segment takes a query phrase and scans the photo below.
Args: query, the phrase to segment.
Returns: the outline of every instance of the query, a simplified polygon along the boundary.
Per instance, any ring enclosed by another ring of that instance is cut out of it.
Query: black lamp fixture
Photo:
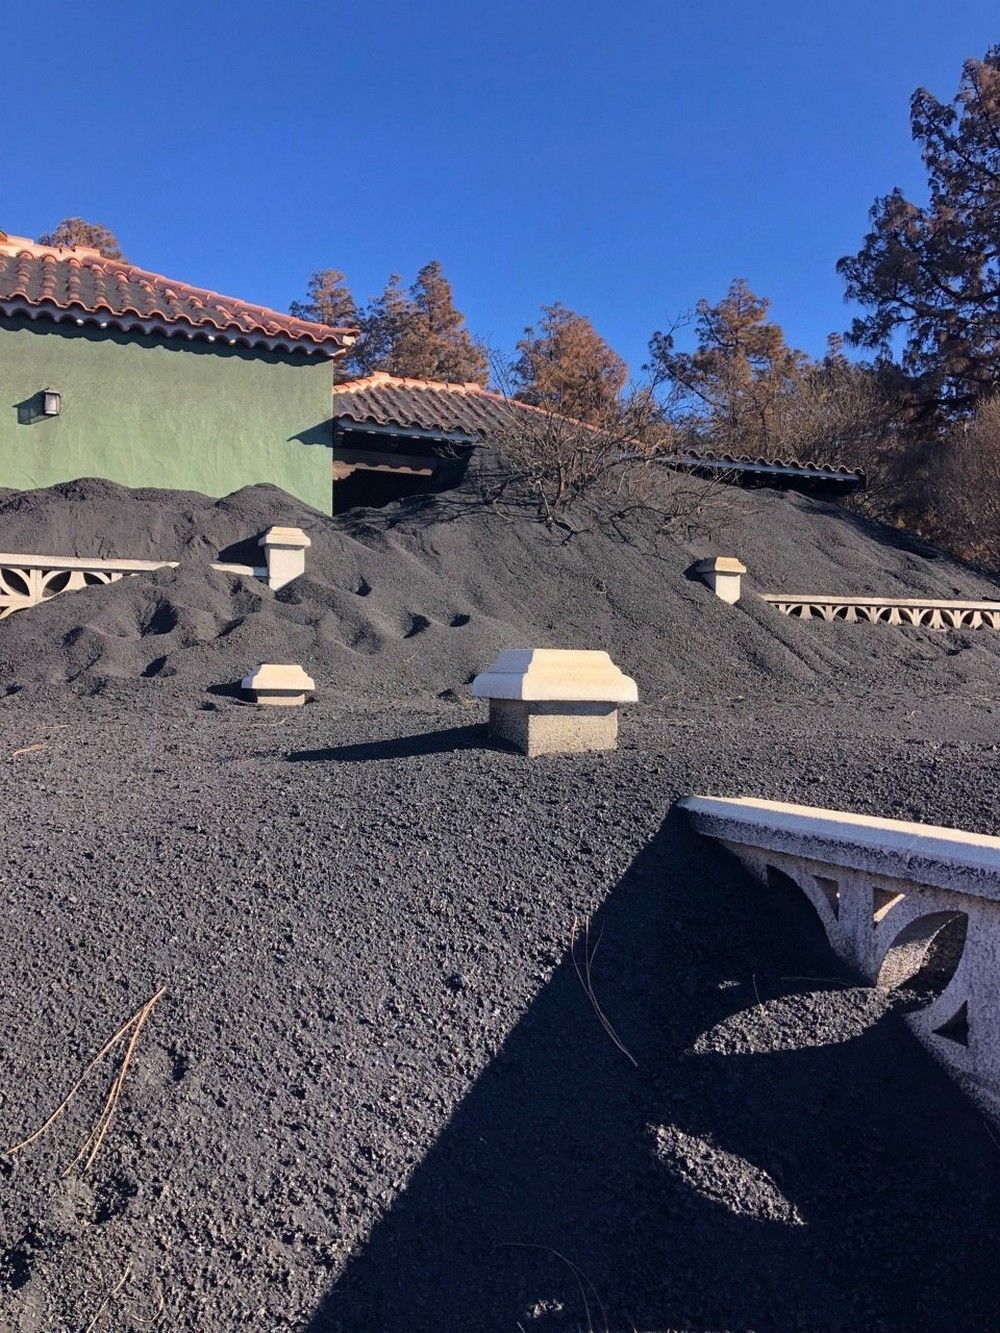
[[[61,395],[59,391],[51,388],[46,388],[43,392],[43,415],[50,417],[54,417],[60,415],[61,409]]]

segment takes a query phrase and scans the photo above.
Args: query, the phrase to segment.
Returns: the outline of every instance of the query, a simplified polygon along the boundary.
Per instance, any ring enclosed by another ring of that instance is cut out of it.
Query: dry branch
[[[476,473],[480,503],[505,519],[537,520],[566,542],[586,531],[603,530],[626,540],[634,540],[637,521],[642,521],[652,536],[682,527],[702,530],[710,512],[724,506],[729,511],[738,504],[733,488],[677,471],[670,465],[675,432],[665,419],[655,393],[655,382],[632,388],[627,395],[607,404],[598,419],[580,420],[566,414],[510,400],[505,425],[494,431],[489,457],[481,457]],[[498,365],[495,373],[503,385],[504,373]]]
[[[599,1333],[594,1324],[586,1288],[589,1288],[600,1310],[603,1324],[603,1333],[610,1333],[605,1307],[596,1287],[584,1271],[564,1254],[550,1246],[523,1242],[503,1242],[504,1248],[534,1250],[554,1256],[568,1268],[576,1283],[583,1303],[586,1322],[586,1333]]]
[[[602,1027],[618,1050],[637,1068],[639,1064],[618,1036],[599,1003],[595,993],[592,976],[592,967],[602,936],[600,935],[591,950],[589,931],[589,920],[584,920],[583,931],[584,957],[582,967],[576,955],[576,944],[580,934],[578,920],[574,917],[571,933],[570,950],[573,965],[586,995]]]
[[[7,1155],[14,1155],[37,1141],[63,1116],[90,1075],[113,1049],[128,1035],[129,1039],[123,1058],[99,1116],[85,1142],[63,1174],[68,1174],[89,1151],[83,1170],[87,1170],[91,1166],[111,1124],[120,1096],[125,1077],[142,1028],[156,1004],[167,991],[161,987],[101,1048],[88,1064],[61,1103],[42,1125],[25,1138],[6,1150]]]
[[[131,1263],[129,1263],[116,1283],[105,1295],[101,1303],[87,1324],[84,1333],[93,1333],[105,1311],[125,1285],[131,1274]]]

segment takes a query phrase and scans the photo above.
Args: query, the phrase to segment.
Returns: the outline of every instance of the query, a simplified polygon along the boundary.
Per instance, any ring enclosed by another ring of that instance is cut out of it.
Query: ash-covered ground
[[[0,623],[0,763],[5,767],[0,1084],[3,1147],[30,1135],[60,1103],[98,1049],[149,997],[166,988],[137,1040],[115,1118],[90,1169],[65,1172],[99,1116],[117,1060],[112,1056],[42,1139],[0,1162],[0,1327],[42,1333],[65,1329],[177,1329],[440,1330],[979,1329],[992,1326],[999,1299],[1000,1139],[907,1033],[895,1001],[863,986],[829,955],[809,908],[751,883],[720,851],[696,841],[670,807],[688,791],[781,798],[996,832],[1000,640],[988,631],[962,634],[792,622],[754,601],[727,608],[684,572],[709,549],[742,555],[758,590],[997,596],[989,579],[824,504],[766,494],[723,516],[728,531],[676,535],[665,548],[588,533],[559,544],[534,527],[440,510],[444,497],[328,521],[266,487],[219,502],[79,483],[0,500],[0,549],[181,558],[181,569],[60,598]],[[530,761],[492,746],[463,684],[504,645],[604,646],[639,682],[643,703],[626,713],[615,753]],[[306,578],[280,592],[203,569],[273,522],[300,522],[312,536]],[[257,660],[299,660],[318,680],[317,700],[302,710],[257,710],[226,691]],[[581,982],[588,920],[594,991],[628,1056],[604,1032]],[[142,504],[162,526],[143,550]]]

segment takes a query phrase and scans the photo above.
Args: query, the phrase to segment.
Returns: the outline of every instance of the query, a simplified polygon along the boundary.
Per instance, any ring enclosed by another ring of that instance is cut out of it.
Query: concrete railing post
[[[503,651],[487,671],[474,678],[471,687],[472,696],[488,700],[490,733],[532,757],[545,754],[586,752],[613,749],[617,742],[619,704],[637,701],[636,683],[624,675],[605,652],[549,649],[516,649]]]
[[[315,683],[298,664],[261,664],[242,679],[242,688],[258,705],[299,706],[304,705],[307,695],[314,693]]]
[[[738,603],[741,595],[741,577],[748,572],[746,567],[735,557],[717,556],[702,560],[696,564],[695,571],[717,597],[730,604]]]
[[[305,551],[311,544],[311,540],[301,528],[273,526],[259,540],[259,544],[264,548],[267,571],[267,583],[272,590],[278,590],[305,572]]]

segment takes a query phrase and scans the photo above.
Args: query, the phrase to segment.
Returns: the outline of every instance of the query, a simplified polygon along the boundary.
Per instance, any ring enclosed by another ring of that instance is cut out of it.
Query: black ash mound
[[[185,492],[130,490],[105,481],[83,480],[39,491],[0,494],[0,548],[13,551],[177,560],[179,567],[64,596],[7,619],[0,630],[0,689],[38,685],[94,694],[112,683],[152,681],[195,695],[231,685],[260,661],[299,661],[321,685],[352,695],[411,697],[459,690],[505,646],[530,645],[607,648],[649,699],[721,698],[825,687],[832,677],[850,689],[902,688],[913,679],[942,688],[971,675],[996,677],[1000,660],[993,636],[798,623],[749,596],[735,610],[718,601],[689,572],[694,561],[711,552],[737,553],[749,567],[750,590],[995,598],[1000,591],[988,579],[895,533],[828,505],[800,497],[758,493],[711,501],[695,528],[655,540],[641,520],[612,533],[592,523],[566,541],[537,522],[499,517],[476,504],[468,492],[410,498],[381,510],[359,510],[331,520],[272,486],[251,486],[219,500]],[[273,523],[301,526],[311,538],[304,576],[275,594],[262,582],[211,570],[212,559],[261,564],[258,536]]]
[[[0,490],[0,551],[86,557],[179,560],[198,562],[220,559],[243,563],[258,563],[261,553],[254,540],[270,524],[305,525],[324,518],[315,510],[276,487],[265,484],[249,487],[217,500],[196,492],[146,488],[128,488],[101,478],[84,478],[33,491]],[[247,551],[245,560],[233,551]]]

